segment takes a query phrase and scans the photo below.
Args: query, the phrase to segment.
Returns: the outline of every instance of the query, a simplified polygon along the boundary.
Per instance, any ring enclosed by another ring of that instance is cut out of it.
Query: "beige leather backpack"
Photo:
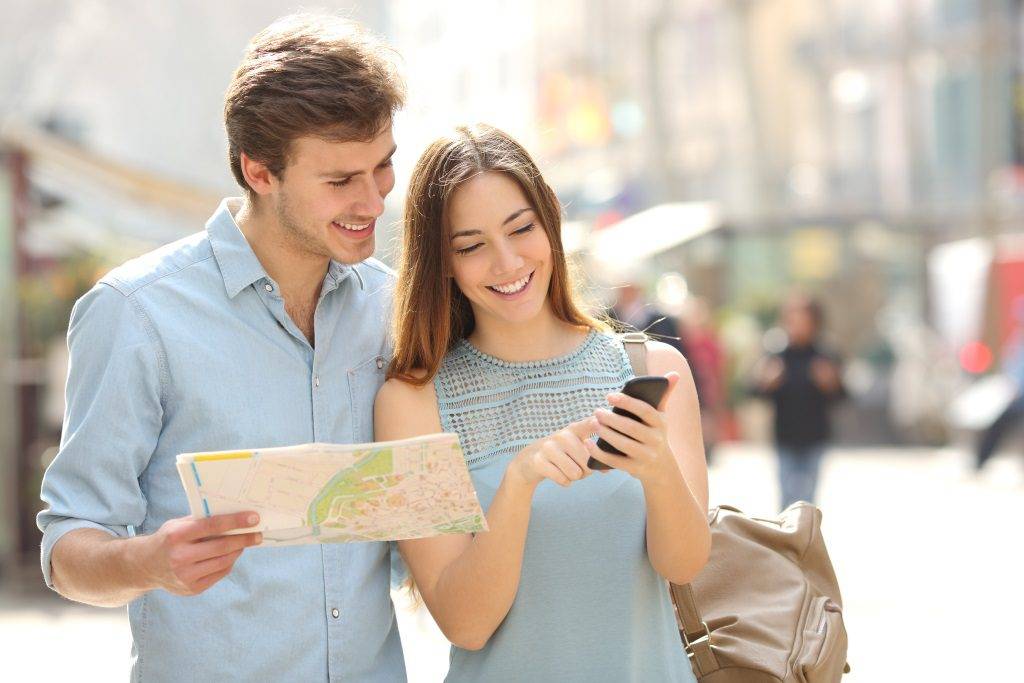
[[[704,683],[836,683],[849,668],[846,662],[847,642],[838,583],[820,531],[821,512],[808,502],[797,502],[773,519],[751,518],[731,506],[719,506],[708,513],[712,539],[709,561],[697,578],[687,585],[669,584],[680,625],[680,635],[697,679]],[[622,337],[635,374],[646,374],[645,334],[635,332]]]

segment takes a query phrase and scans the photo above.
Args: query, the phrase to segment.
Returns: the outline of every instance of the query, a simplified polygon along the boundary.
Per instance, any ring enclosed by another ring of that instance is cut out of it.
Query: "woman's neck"
[[[475,330],[469,335],[469,341],[483,353],[511,362],[537,361],[568,354],[581,343],[589,330],[557,319],[546,305],[540,315],[527,323],[513,323],[477,317]]]

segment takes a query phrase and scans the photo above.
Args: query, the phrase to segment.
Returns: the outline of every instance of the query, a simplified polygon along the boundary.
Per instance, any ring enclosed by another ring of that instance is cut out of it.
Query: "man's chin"
[[[370,238],[356,245],[347,246],[343,249],[333,248],[331,258],[341,264],[350,265],[361,262],[372,256],[375,250],[375,243],[374,239]]]

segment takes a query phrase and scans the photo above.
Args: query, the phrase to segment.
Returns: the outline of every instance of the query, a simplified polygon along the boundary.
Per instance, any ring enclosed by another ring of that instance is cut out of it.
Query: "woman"
[[[707,486],[696,399],[689,370],[678,352],[662,344],[649,343],[648,371],[669,377],[669,393],[658,410],[616,392],[632,374],[622,343],[580,309],[572,294],[560,237],[559,205],[526,151],[505,133],[480,125],[432,143],[414,169],[406,205],[404,245],[395,297],[395,354],[375,405],[375,439],[391,440],[444,431],[457,432],[490,530],[485,533],[400,541],[399,549],[428,608],[453,646],[448,681],[693,681],[679,638],[664,579],[688,582],[705,564],[710,542],[706,514]],[[618,457],[599,450],[589,438],[596,432],[627,455]],[[641,424],[606,411],[606,399],[643,417]],[[617,469],[593,478],[586,462],[592,456]]]

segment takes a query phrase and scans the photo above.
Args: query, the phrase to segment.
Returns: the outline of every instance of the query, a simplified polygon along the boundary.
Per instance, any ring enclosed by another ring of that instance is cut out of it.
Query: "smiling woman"
[[[487,126],[475,126],[438,140],[427,149],[414,170],[406,204],[404,244],[395,292],[394,358],[374,406],[375,440],[391,440],[445,431],[458,434],[475,490],[488,519],[488,532],[399,541],[399,549],[426,605],[453,646],[448,681],[595,680],[693,681],[681,644],[664,579],[686,584],[705,562],[710,540],[706,517],[707,487],[696,397],[690,372],[678,351],[663,344],[649,344],[649,371],[667,376],[668,396],[655,408],[619,393],[632,371],[621,340],[584,312],[574,296],[561,241],[559,203],[527,152],[506,134]],[[598,434],[625,455],[600,451],[591,437]],[[616,469],[591,477],[590,457]],[[610,403],[640,417],[636,422],[605,409]]]
[[[484,301],[480,314],[488,315],[500,299],[524,299],[521,317],[535,315],[541,307],[549,309],[555,320],[582,329],[608,330],[608,325],[584,312],[574,289],[561,241],[561,207],[527,151],[505,133],[484,124],[460,129],[455,135],[437,140],[422,154],[413,172],[406,201],[403,247],[398,268],[405,276],[396,283],[394,324],[395,350],[388,376],[421,385],[436,373],[443,357],[459,339],[471,336],[477,327],[473,301]],[[494,202],[482,203],[471,199],[479,196],[494,198]],[[526,283],[531,295],[516,289]],[[536,269],[540,278],[532,281]]]

